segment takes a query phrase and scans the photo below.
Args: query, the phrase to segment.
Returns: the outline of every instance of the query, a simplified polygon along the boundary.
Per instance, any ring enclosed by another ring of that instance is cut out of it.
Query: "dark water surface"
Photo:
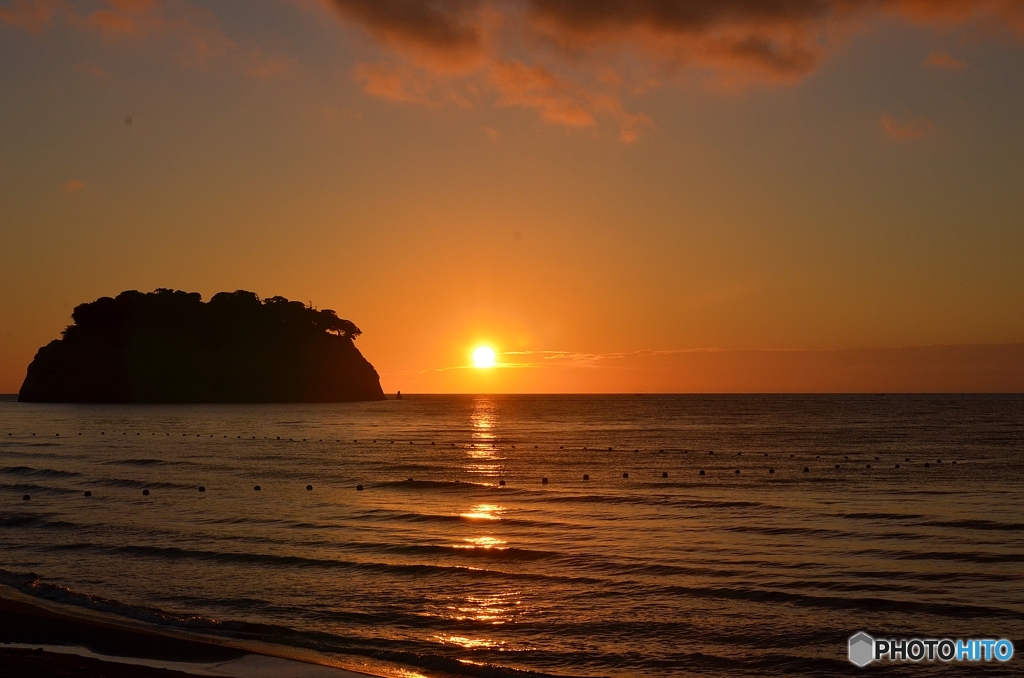
[[[351,656],[373,669],[386,659],[423,674],[507,675],[517,669],[564,676],[813,675],[860,673],[846,661],[846,639],[860,629],[877,636],[1012,638],[1019,652],[1010,663],[886,666],[885,673],[910,676],[945,671],[991,676],[1024,674],[1024,396],[436,396],[367,404],[240,406],[64,406],[0,402],[0,582],[38,596],[170,626]]]

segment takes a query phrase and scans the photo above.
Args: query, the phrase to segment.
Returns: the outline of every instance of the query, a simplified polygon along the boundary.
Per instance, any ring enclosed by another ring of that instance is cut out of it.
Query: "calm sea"
[[[861,629],[877,637],[1011,638],[1019,653],[1009,664],[887,666],[888,674],[915,676],[949,671],[996,676],[1024,674],[1024,396],[427,396],[366,404],[238,406],[77,406],[0,403],[0,581],[30,594],[172,627],[309,649],[380,671],[503,676],[525,671],[562,676],[753,676],[858,674],[846,658],[846,638]]]

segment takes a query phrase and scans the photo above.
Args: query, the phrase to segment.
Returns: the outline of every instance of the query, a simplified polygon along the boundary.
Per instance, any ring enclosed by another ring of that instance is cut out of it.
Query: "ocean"
[[[847,659],[847,638],[861,630],[877,637],[1008,638],[1024,653],[1024,396],[832,396],[568,395],[564,396],[408,396],[402,401],[321,405],[78,406],[0,403],[0,583],[37,597],[171,628],[314,652],[363,670],[398,676],[748,676],[860,674]],[[910,676],[973,672],[991,676],[1024,675],[1017,655],[1009,662],[891,664],[886,673]]]

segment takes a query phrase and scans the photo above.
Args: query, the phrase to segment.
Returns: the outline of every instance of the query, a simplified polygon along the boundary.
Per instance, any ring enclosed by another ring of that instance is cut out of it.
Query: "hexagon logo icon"
[[[874,639],[870,636],[863,632],[859,632],[849,639],[849,660],[859,667],[863,667],[869,664],[874,658]]]

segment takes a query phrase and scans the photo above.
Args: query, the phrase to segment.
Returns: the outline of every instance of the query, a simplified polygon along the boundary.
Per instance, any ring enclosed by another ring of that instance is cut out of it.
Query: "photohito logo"
[[[875,639],[862,631],[849,638],[848,651],[849,660],[861,668],[876,660],[905,661],[939,660],[944,662],[957,661],[1008,661],[1013,657],[1014,649],[1013,643],[1006,639],[972,639],[968,640],[936,639]]]

